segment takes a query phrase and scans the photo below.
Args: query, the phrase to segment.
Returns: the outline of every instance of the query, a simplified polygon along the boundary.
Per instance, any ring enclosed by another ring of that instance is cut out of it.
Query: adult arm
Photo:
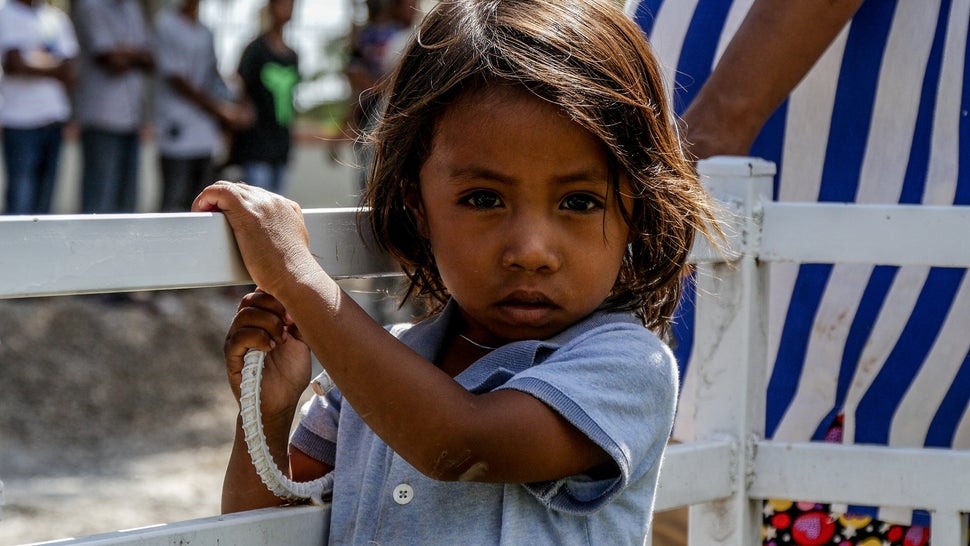
[[[77,73],[75,60],[71,58],[59,60],[43,64],[35,64],[29,63],[18,49],[10,49],[3,55],[2,66],[4,72],[10,75],[50,78],[57,79],[69,88],[76,80]]]
[[[102,52],[94,56],[94,61],[100,66],[109,72],[115,74],[121,74],[130,70],[136,70],[149,71],[153,70],[155,65],[153,56],[149,50],[130,47],[119,47],[111,50]]]
[[[119,75],[131,70],[150,71],[154,69],[155,63],[153,54],[147,46],[139,46],[120,43],[117,37],[111,33],[102,30],[109,28],[104,10],[117,8],[105,7],[89,2],[83,2],[78,4],[75,17],[78,36],[87,46],[91,52],[93,61],[99,66],[111,74]]]
[[[716,155],[746,155],[765,122],[808,72],[856,12],[864,0],[755,0],[737,32],[728,45],[713,72],[683,116],[689,150],[697,159]]]
[[[232,125],[236,119],[232,116],[234,112],[229,105],[194,85],[181,75],[176,74],[172,74],[165,77],[169,85],[185,98],[218,120],[220,124],[227,126]]]
[[[214,100],[201,90],[192,85],[183,75],[172,74],[165,77],[166,82],[182,96],[208,113],[214,115],[218,112],[216,101]]]
[[[156,52],[154,58],[159,77],[174,91],[218,121],[223,127],[234,128],[245,122],[244,112],[233,104],[214,96],[201,87],[196,85],[185,76],[191,71],[190,63],[196,62],[196,58],[179,53],[183,50],[176,45],[183,38],[174,27],[170,14],[163,14],[155,25],[155,44]],[[209,58],[215,59],[215,52],[210,52]]]

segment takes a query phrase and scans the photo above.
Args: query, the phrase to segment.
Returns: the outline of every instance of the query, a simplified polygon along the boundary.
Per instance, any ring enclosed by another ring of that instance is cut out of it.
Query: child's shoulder
[[[639,349],[647,346],[659,349],[667,349],[666,344],[651,330],[645,327],[640,319],[632,313],[609,311],[598,311],[583,319],[556,336],[551,340],[563,345],[570,343],[588,343],[591,338],[595,338],[601,341],[612,339],[621,339],[625,341],[624,345],[636,345]]]
[[[575,367],[579,363],[584,366],[589,366],[590,374],[599,374],[606,368],[614,375],[666,383],[677,381],[677,369],[675,356],[669,346],[652,331],[643,326],[639,318],[632,314],[616,312],[597,312],[550,340],[558,346],[554,356],[550,355],[551,360],[572,362],[571,367]]]

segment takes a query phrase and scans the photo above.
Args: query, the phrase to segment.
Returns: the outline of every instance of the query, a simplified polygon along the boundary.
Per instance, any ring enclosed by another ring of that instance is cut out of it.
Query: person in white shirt
[[[155,95],[155,126],[162,178],[162,211],[188,211],[196,195],[213,180],[213,157],[223,145],[223,128],[231,128],[245,122],[244,110],[235,106],[231,99],[230,90],[218,72],[212,32],[198,20],[198,0],[185,0],[175,9],[164,11],[158,15],[155,25],[155,56],[157,64]]]
[[[9,214],[43,214],[50,212],[61,146],[63,125],[69,119],[71,111],[68,90],[75,78],[74,58],[78,55],[78,44],[71,24],[66,14],[40,0],[10,0],[0,8],[0,60],[4,74],[0,82],[0,123],[2,127],[3,153],[7,184],[5,194],[5,212]]]
[[[75,105],[83,157],[81,210],[86,213],[131,212],[136,209],[140,138],[139,133],[144,118],[146,75],[155,68],[147,25],[138,0],[81,0],[75,4],[75,18],[81,49],[81,69]]]

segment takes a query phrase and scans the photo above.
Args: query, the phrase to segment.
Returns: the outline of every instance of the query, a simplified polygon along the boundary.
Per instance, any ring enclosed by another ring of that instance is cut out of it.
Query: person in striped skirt
[[[779,201],[802,201],[929,205],[970,205],[970,94],[967,40],[970,0],[785,0],[627,0],[626,10],[647,34],[666,72],[668,87],[683,121],[683,136],[693,156],[748,155],[769,159],[779,165],[773,194]],[[830,440],[847,443],[970,448],[970,277],[963,268],[832,264],[777,264],[772,267],[766,435],[784,441]],[[928,517],[918,512],[773,501],[765,505],[765,544],[925,544],[928,539]],[[691,381],[692,307],[688,297],[675,327],[678,361],[687,366],[685,385]],[[674,437],[690,439],[690,423],[679,419]],[[683,404],[690,404],[690,388],[684,388]]]

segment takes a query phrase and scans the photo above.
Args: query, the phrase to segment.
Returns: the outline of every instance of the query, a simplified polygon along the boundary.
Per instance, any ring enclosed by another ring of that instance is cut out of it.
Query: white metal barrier
[[[764,439],[767,272],[771,262],[865,263],[970,267],[970,245],[929,245],[924,242],[970,233],[970,207],[884,206],[772,203],[770,197],[774,165],[754,158],[719,158],[703,161],[698,167],[707,185],[731,212],[731,246],[728,262],[700,244],[692,257],[698,265],[697,328],[693,363],[700,377],[689,410],[697,441],[672,446],[667,450],[657,501],[657,510],[690,506],[690,545],[718,544],[753,545],[761,541],[761,498],[809,499],[824,502],[921,508],[932,512],[932,541],[935,546],[967,545],[965,515],[970,509],[970,452],[935,449],[894,448],[775,442]],[[244,284],[250,282],[225,221],[217,214],[0,217],[0,299],[84,293]],[[306,506],[268,509],[69,540],[58,544],[324,544],[327,531],[327,508]],[[325,268],[337,277],[379,275],[394,271],[387,259],[370,252],[357,235],[354,209],[305,210],[312,249]]]

